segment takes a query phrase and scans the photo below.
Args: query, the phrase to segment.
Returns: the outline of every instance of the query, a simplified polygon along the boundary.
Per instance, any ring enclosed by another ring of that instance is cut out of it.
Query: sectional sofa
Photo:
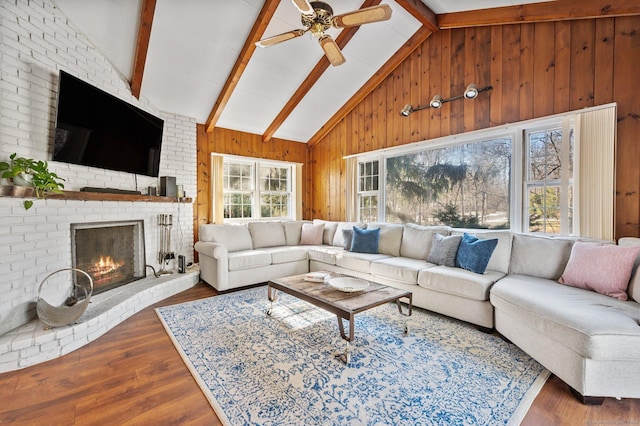
[[[584,403],[600,403],[604,397],[640,398],[640,278],[636,272],[640,238],[623,238],[618,247],[612,244],[588,244],[573,238],[513,233],[507,230],[481,230],[407,224],[363,224],[314,220],[310,222],[251,222],[241,225],[200,225],[199,240],[195,245],[199,258],[201,278],[220,292],[285,276],[323,270],[338,272],[413,291],[413,305],[474,324],[485,331],[495,329],[568,384]],[[432,262],[436,244],[446,237],[466,235],[482,240],[494,240],[495,246],[483,273]],[[625,277],[624,294],[616,293],[616,297],[592,290],[562,284],[557,281],[573,267],[572,274],[584,272],[603,260],[601,252],[608,256],[612,249],[633,257],[623,265],[616,251],[612,260],[594,272],[608,275]],[[354,226],[378,231],[377,249],[372,254],[348,250],[349,243],[355,243]],[[596,260],[586,267],[578,263],[578,247],[594,250]],[[311,225],[322,233],[310,242],[308,230]]]

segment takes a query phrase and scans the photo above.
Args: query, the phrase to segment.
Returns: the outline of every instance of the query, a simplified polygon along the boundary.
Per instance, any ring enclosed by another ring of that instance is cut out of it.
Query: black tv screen
[[[159,173],[160,155],[164,121],[157,117],[85,82],[60,70],[55,140],[52,160],[106,169],[157,177]]]

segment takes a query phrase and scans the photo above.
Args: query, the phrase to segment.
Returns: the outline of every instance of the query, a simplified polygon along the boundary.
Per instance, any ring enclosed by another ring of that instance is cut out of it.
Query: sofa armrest
[[[211,242],[199,241],[195,243],[194,248],[199,254],[200,276],[203,280],[213,287],[220,291],[225,290],[229,288],[228,263],[228,251],[223,245]]]

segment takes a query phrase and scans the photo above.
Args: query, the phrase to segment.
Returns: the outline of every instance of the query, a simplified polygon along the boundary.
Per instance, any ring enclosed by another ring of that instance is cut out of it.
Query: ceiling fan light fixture
[[[443,103],[443,99],[442,99],[441,95],[435,95],[429,104],[431,108],[433,108],[437,109],[441,107]]]
[[[464,98],[467,99],[473,99],[477,97],[479,93],[479,91],[476,85],[474,84],[469,84],[465,90],[464,93]]]

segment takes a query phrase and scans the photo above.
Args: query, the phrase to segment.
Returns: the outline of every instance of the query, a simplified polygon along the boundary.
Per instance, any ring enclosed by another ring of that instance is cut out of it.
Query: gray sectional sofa
[[[300,245],[303,222],[252,222],[242,225],[201,225],[195,248],[199,255],[201,278],[220,292],[289,275],[321,270],[339,272],[412,291],[415,306],[472,323],[485,330],[495,329],[538,361],[566,383],[587,403],[598,403],[605,397],[640,398],[640,277],[634,272],[628,290],[628,300],[624,301],[592,291],[557,283],[569,260],[576,239],[513,233],[507,230],[481,230],[417,225],[367,224],[368,230],[380,228],[378,249],[376,254],[353,252],[344,249],[344,231],[363,224],[314,220],[314,224],[324,224],[322,244]],[[437,265],[427,261],[435,233],[446,236],[467,233],[483,239],[497,239],[497,244],[483,275],[452,266]],[[624,238],[624,245],[640,245],[640,238]]]

